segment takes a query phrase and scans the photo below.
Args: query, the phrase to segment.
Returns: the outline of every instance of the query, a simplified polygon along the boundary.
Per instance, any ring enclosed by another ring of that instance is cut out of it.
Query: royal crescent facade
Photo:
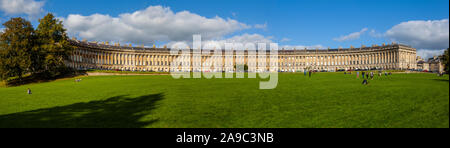
[[[396,70],[417,69],[416,56],[416,49],[406,45],[391,43],[393,44],[374,45],[370,47],[363,46],[358,48],[322,49],[310,50],[311,49],[278,50],[277,60],[278,71],[283,72],[301,72],[305,70],[333,71],[342,70],[373,69]],[[67,64],[70,67],[78,69],[98,69],[111,70],[144,71],[170,72],[171,68],[170,63],[180,55],[171,55],[169,48],[154,48],[138,47],[114,45],[108,45],[108,43],[102,43],[82,41],[71,39],[70,41],[75,48]],[[250,58],[256,58],[256,56],[248,55],[249,51],[245,51],[243,56],[237,55],[233,51],[233,65],[235,65],[236,59],[242,58],[249,68],[256,67],[257,63],[253,63],[250,61],[257,61]],[[224,57],[220,58],[212,57],[214,55],[201,55],[202,63],[208,59],[225,61]],[[269,58],[270,50],[267,53],[267,68],[271,65]],[[222,66],[218,71],[230,71]],[[191,66],[191,71],[197,71]]]

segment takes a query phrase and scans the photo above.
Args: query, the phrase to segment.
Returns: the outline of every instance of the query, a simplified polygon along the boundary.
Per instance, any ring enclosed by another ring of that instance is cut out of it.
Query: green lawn
[[[174,79],[170,76],[102,76],[82,77],[82,82],[77,83],[72,79],[59,80],[51,82],[6,88],[0,84],[0,127],[145,127],[192,128],[196,127],[219,128],[261,128],[308,127],[432,127],[449,128],[449,76],[439,77],[433,74],[395,74],[387,78],[376,78],[367,86],[361,85],[362,80],[353,75],[346,75],[339,73],[315,73],[312,78],[306,78],[303,74],[287,73],[279,75],[278,87],[273,90],[259,90],[259,79]],[[26,94],[26,88],[31,88],[33,95]]]

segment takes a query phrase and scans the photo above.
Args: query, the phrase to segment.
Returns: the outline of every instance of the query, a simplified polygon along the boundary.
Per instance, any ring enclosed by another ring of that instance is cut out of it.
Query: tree
[[[24,74],[28,73],[30,70],[29,68],[31,64],[31,57],[30,52],[35,44],[35,35],[34,30],[30,22],[22,18],[18,17],[19,18],[12,18],[8,21],[3,24],[5,28],[3,32],[0,36],[0,79],[6,80],[12,77],[18,77],[20,81]]]
[[[448,73],[449,73],[450,66],[449,59],[449,49],[448,47],[446,51],[445,49],[444,55],[442,57],[442,61],[445,67],[444,68],[445,72]]]
[[[32,68],[34,72],[41,73],[45,73],[45,76],[54,77],[64,73],[67,69],[65,62],[68,58],[73,48],[70,44],[68,40],[69,39],[66,34],[66,30],[63,26],[61,21],[57,19],[49,12],[45,17],[39,20],[39,25],[36,30],[36,34],[38,38],[38,47],[33,50],[33,55]]]

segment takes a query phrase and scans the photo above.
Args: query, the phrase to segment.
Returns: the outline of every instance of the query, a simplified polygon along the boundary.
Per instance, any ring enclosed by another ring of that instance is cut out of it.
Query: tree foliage
[[[4,31],[0,37],[0,77],[3,81],[11,77],[18,77],[20,80],[24,74],[30,72],[29,68],[31,64],[31,52],[30,52],[35,45],[36,38],[33,27],[30,22],[24,19],[19,17],[20,18],[13,18],[2,25],[5,27]]]
[[[444,55],[442,57],[442,61],[445,67],[444,69],[446,73],[449,73],[450,66],[449,59],[449,47],[446,51],[445,49]]]
[[[66,33],[66,29],[63,27],[62,22],[54,17],[53,14],[49,13],[44,18],[39,20],[39,25],[36,30],[38,46],[37,50],[35,50],[33,55],[37,56],[36,60],[35,60],[33,65],[36,72],[44,72],[46,76],[54,77],[63,73],[67,70],[64,62],[69,56],[72,50],[72,47],[69,42]]]
[[[49,78],[53,78],[70,70],[65,66],[65,62],[68,58],[73,48],[70,44],[61,21],[55,18],[50,12],[43,18],[39,20],[39,24],[35,31],[30,22],[22,18],[13,18],[7,22],[4,23],[5,30],[0,35],[0,80],[6,80],[12,77],[22,78],[24,74],[38,75],[40,77]]]

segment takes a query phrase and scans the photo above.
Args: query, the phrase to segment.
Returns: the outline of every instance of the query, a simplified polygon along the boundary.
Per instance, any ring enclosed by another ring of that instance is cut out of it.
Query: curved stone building
[[[393,43],[388,45],[355,48],[315,50],[309,50],[305,49],[297,50],[288,50],[280,49],[278,52],[278,70],[281,72],[297,72],[307,70],[331,71],[344,70],[373,69],[396,69],[400,70],[411,69],[417,69],[416,58],[416,49],[406,45]],[[115,70],[138,71],[152,71],[167,72],[171,71],[170,65],[173,60],[179,56],[171,55],[169,48],[151,48],[126,46],[114,45],[108,45],[108,43],[89,42],[85,41],[71,40],[71,42],[76,48],[70,58],[68,66],[79,69],[100,69]],[[249,62],[255,60],[248,60],[256,56],[249,56],[246,50],[245,55],[241,57],[233,53],[233,65],[235,65],[236,58],[244,58],[245,63],[248,64],[250,70],[258,64]],[[224,58],[212,58],[208,55],[202,55],[201,60],[203,62],[210,58],[221,60],[225,63]],[[216,70],[218,71],[231,71],[223,67]],[[196,70],[191,67],[191,71],[198,71]],[[270,65],[269,60],[266,60],[268,65]],[[194,66],[196,63],[192,63]]]

